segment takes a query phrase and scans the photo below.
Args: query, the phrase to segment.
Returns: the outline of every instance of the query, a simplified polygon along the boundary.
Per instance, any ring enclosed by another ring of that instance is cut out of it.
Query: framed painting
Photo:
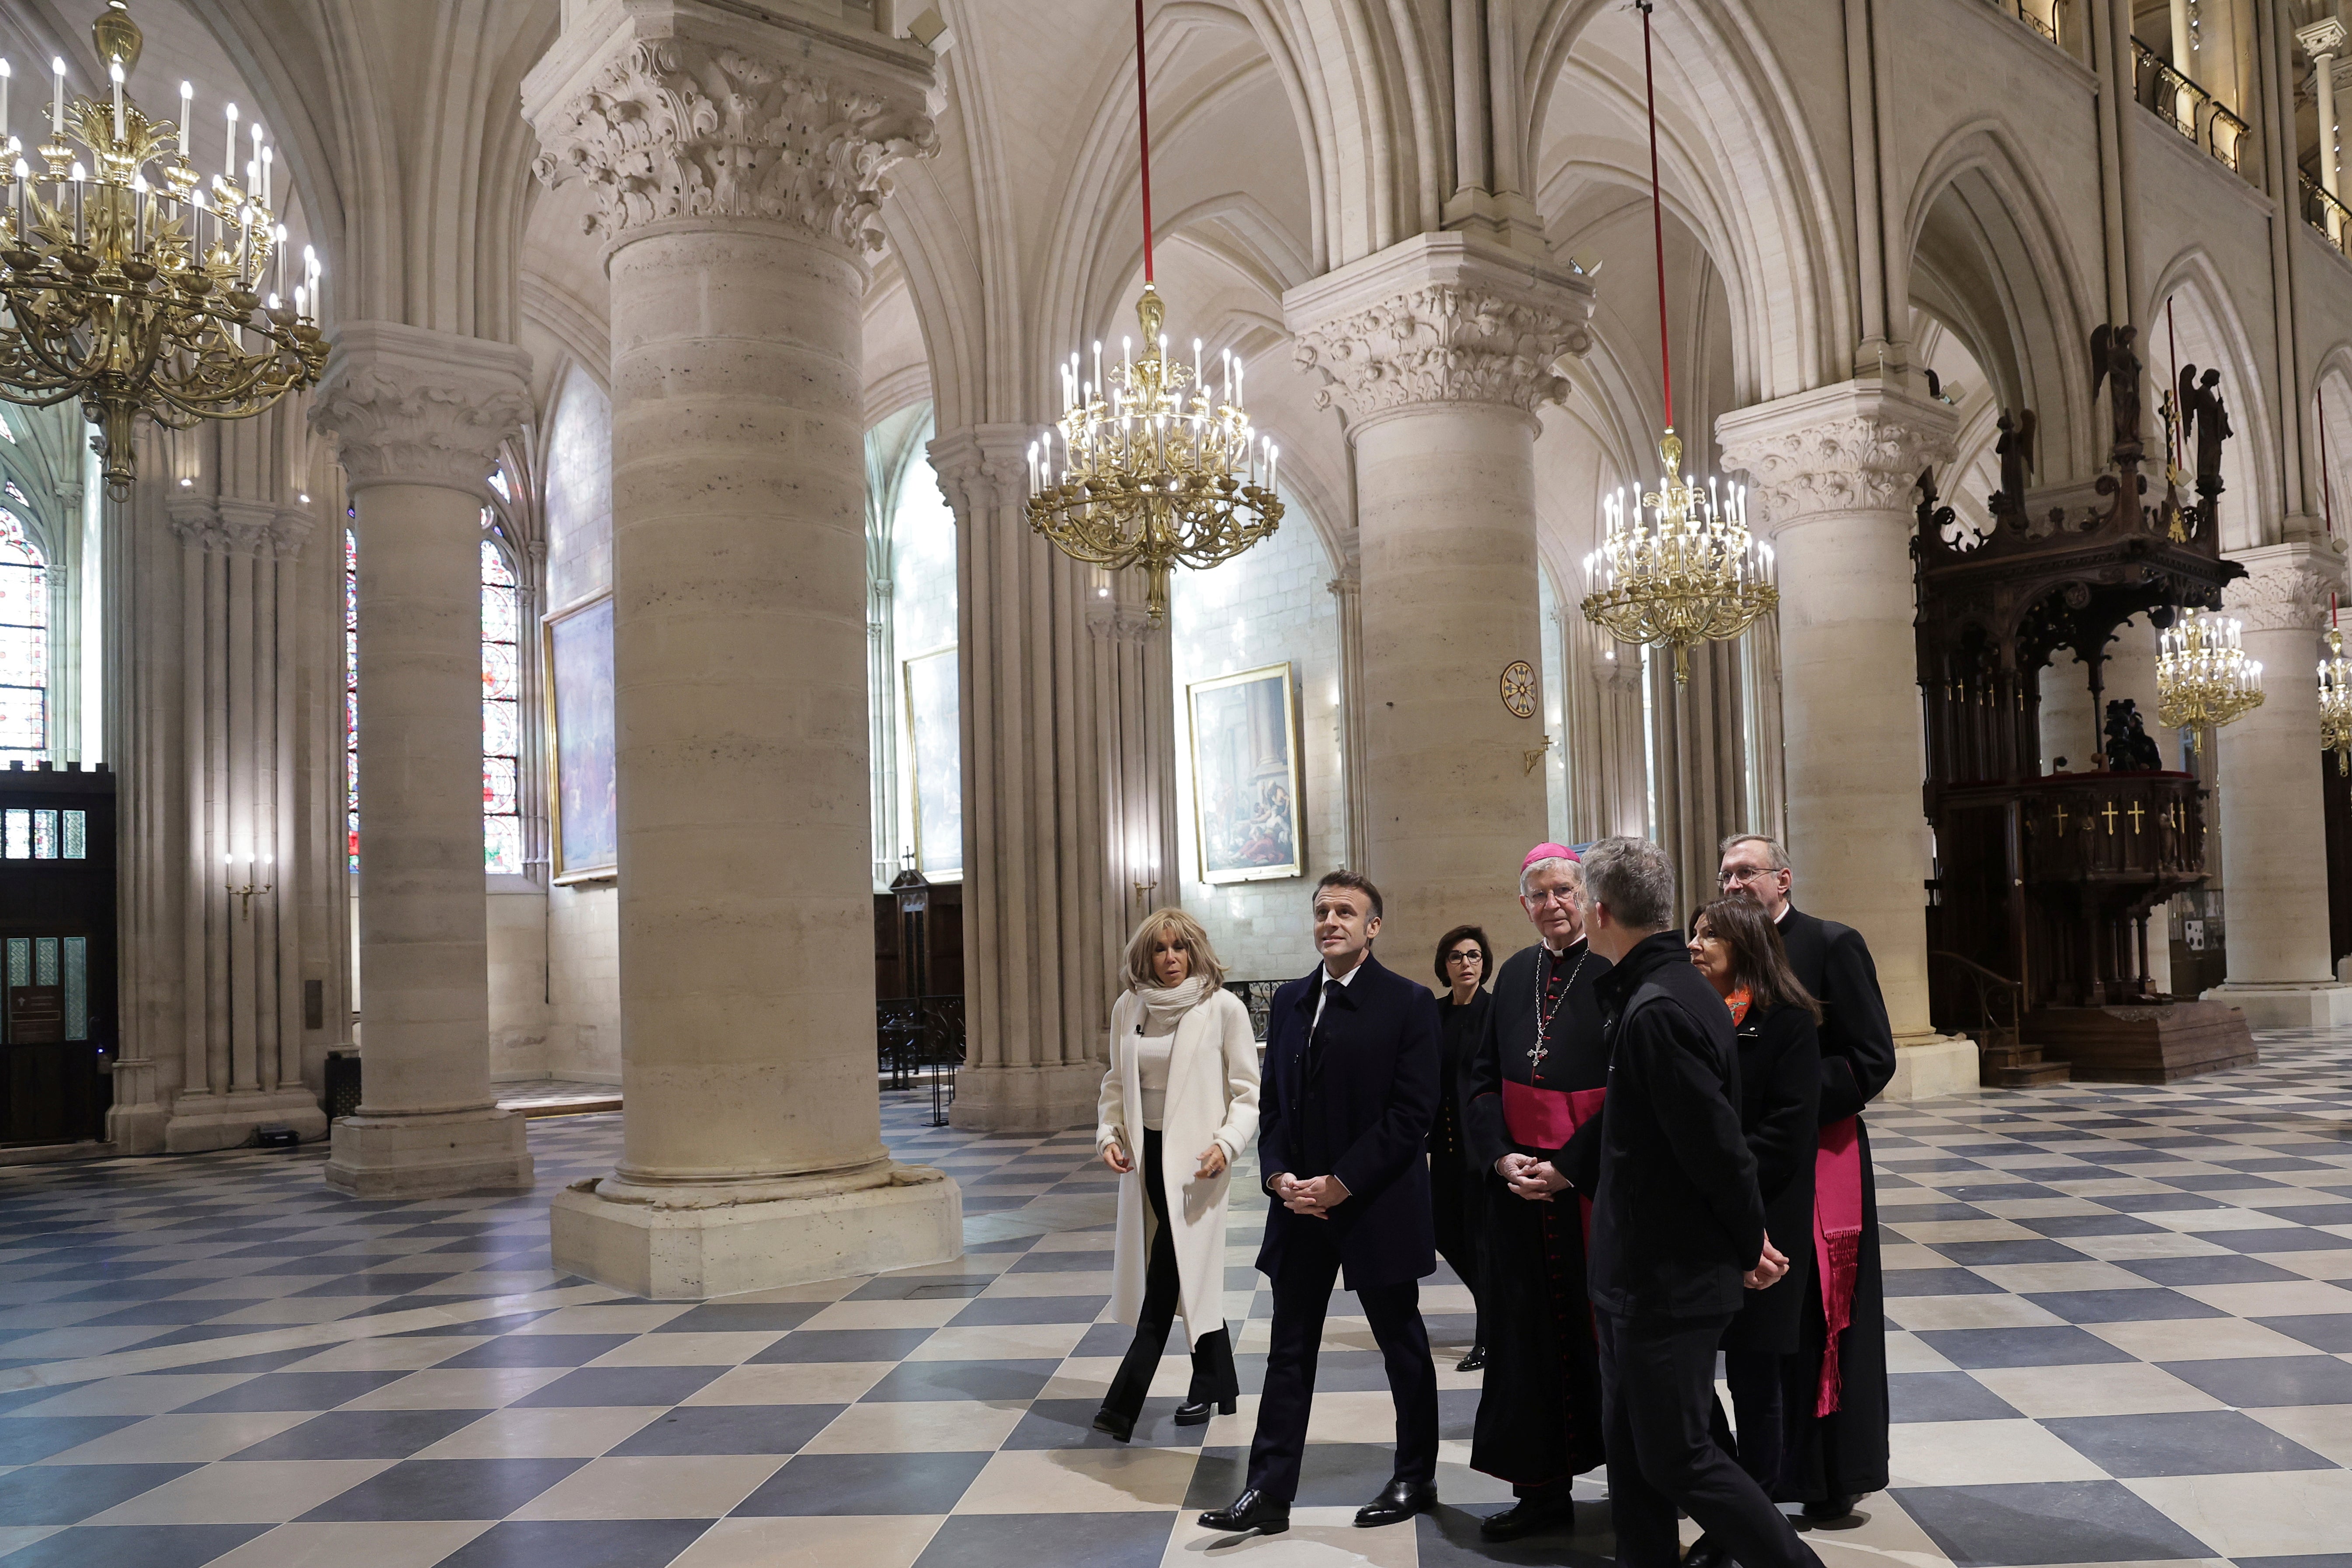
[[[1300,876],[1305,861],[1299,803],[1298,731],[1292,665],[1286,663],[1193,683],[1187,689],[1191,731],[1192,777],[1201,881],[1213,885]]]
[[[927,877],[962,875],[959,663],[955,645],[902,660],[902,678],[912,799],[913,839],[917,868]]]
[[[559,884],[613,878],[616,874],[617,848],[615,732],[614,706],[613,601],[609,594],[548,618],[542,627],[551,762],[552,880]]]

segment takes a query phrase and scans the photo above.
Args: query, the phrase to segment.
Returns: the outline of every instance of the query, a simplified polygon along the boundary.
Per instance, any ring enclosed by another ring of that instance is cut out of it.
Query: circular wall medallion
[[[1515,660],[1503,670],[1500,679],[1500,695],[1505,707],[1516,716],[1524,719],[1533,716],[1536,708],[1534,670],[1526,660]]]

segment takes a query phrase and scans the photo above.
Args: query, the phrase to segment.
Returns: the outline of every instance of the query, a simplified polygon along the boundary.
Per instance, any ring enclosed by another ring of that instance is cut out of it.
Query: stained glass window
[[[0,506],[0,766],[14,760],[32,763],[45,755],[48,640],[47,637],[48,591],[46,564],[16,514]]]
[[[345,540],[345,735],[347,849],[349,871],[355,876],[359,870],[359,815],[357,738],[357,554],[355,531],[347,527]]]
[[[87,858],[87,814],[83,810],[68,810],[63,811],[63,858],[82,859]]]
[[[87,937],[69,936],[62,939],[65,1037],[68,1040],[84,1040],[88,1038],[88,1015]]]
[[[519,667],[520,605],[520,585],[495,541],[486,537],[480,542],[482,623],[483,723],[483,800],[486,870],[490,873],[520,874],[524,868],[518,787],[520,754]]]
[[[11,445],[16,444],[16,438],[5,416],[0,415],[0,439],[5,439]]]
[[[10,859],[30,859],[33,855],[32,844],[31,810],[23,808],[10,808],[0,814],[0,854]]]
[[[37,809],[33,812],[33,858],[37,859],[54,859],[58,858],[58,812],[52,809]]]
[[[23,491],[13,479],[0,480],[0,491],[20,505],[29,508],[31,503]]]

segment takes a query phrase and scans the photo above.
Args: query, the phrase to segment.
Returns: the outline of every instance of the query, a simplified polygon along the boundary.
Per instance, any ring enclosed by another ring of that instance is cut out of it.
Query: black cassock
[[[1464,1133],[1464,1081],[1480,1042],[1492,997],[1482,989],[1460,1005],[1449,995],[1439,998],[1442,1038],[1438,1106],[1428,1141],[1433,1220],[1437,1249],[1472,1293],[1475,1305],[1483,1302],[1483,1271],[1477,1252],[1483,1230],[1484,1194],[1475,1180]],[[1474,1343],[1484,1343],[1479,1328],[1474,1328]]]
[[[1840,1406],[1826,1417],[1814,1415],[1827,1337],[1821,1271],[1814,1269],[1799,1324],[1799,1350],[1783,1363],[1786,1433],[1782,1501],[1811,1501],[1884,1490],[1889,1478],[1889,1407],[1884,1327],[1884,1300],[1874,1178],[1863,1109],[1890,1082],[1896,1063],[1891,1026],[1866,943],[1853,929],[1790,909],[1780,924],[1791,971],[1824,1007],[1820,1033],[1822,1125],[1854,1117],[1860,1153],[1862,1222],[1849,1326],[1839,1337]]]
[[[1514,954],[1499,969],[1477,1050],[1464,1072],[1465,1132],[1484,1208],[1482,1321],[1488,1357],[1474,1435],[1471,1467],[1528,1491],[1562,1484],[1602,1463],[1600,1378],[1586,1281],[1587,1226],[1583,1200],[1567,1189],[1547,1203],[1513,1195],[1492,1167],[1505,1153],[1524,1152],[1569,1170],[1571,1134],[1585,1134],[1578,1147],[1591,1143],[1609,1066],[1595,985],[1611,965],[1580,941],[1555,957],[1538,944]],[[1541,1060],[1537,1061],[1539,1001],[1548,1018]]]

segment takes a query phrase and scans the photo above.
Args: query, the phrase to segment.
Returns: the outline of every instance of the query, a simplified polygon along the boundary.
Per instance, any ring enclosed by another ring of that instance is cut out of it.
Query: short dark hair
[[[1447,959],[1452,951],[1465,940],[1475,940],[1478,947],[1481,965],[1480,975],[1482,984],[1493,977],[1493,963],[1490,943],[1482,928],[1473,925],[1460,925],[1448,931],[1440,941],[1435,951],[1434,970],[1441,992],[1450,992],[1454,982],[1447,967]]]
[[[1780,929],[1759,903],[1743,894],[1715,900],[1693,912],[1689,930],[1695,937],[1699,921],[1706,921],[1711,934],[1724,941],[1728,949],[1735,984],[1748,989],[1751,1005],[1759,1010],[1780,1005],[1796,1006],[1809,1012],[1818,1025],[1822,1016],[1820,1005],[1790,970]]]
[[[1362,893],[1369,901],[1372,918],[1384,918],[1383,900],[1376,885],[1364,874],[1341,867],[1327,873],[1318,882],[1314,891],[1317,896],[1328,888],[1343,888]]]
[[[1675,888],[1674,866],[1662,847],[1650,840],[1626,837],[1602,838],[1588,849],[1582,857],[1588,901],[1597,906],[1607,906],[1614,921],[1633,931],[1656,931],[1671,929]]]

